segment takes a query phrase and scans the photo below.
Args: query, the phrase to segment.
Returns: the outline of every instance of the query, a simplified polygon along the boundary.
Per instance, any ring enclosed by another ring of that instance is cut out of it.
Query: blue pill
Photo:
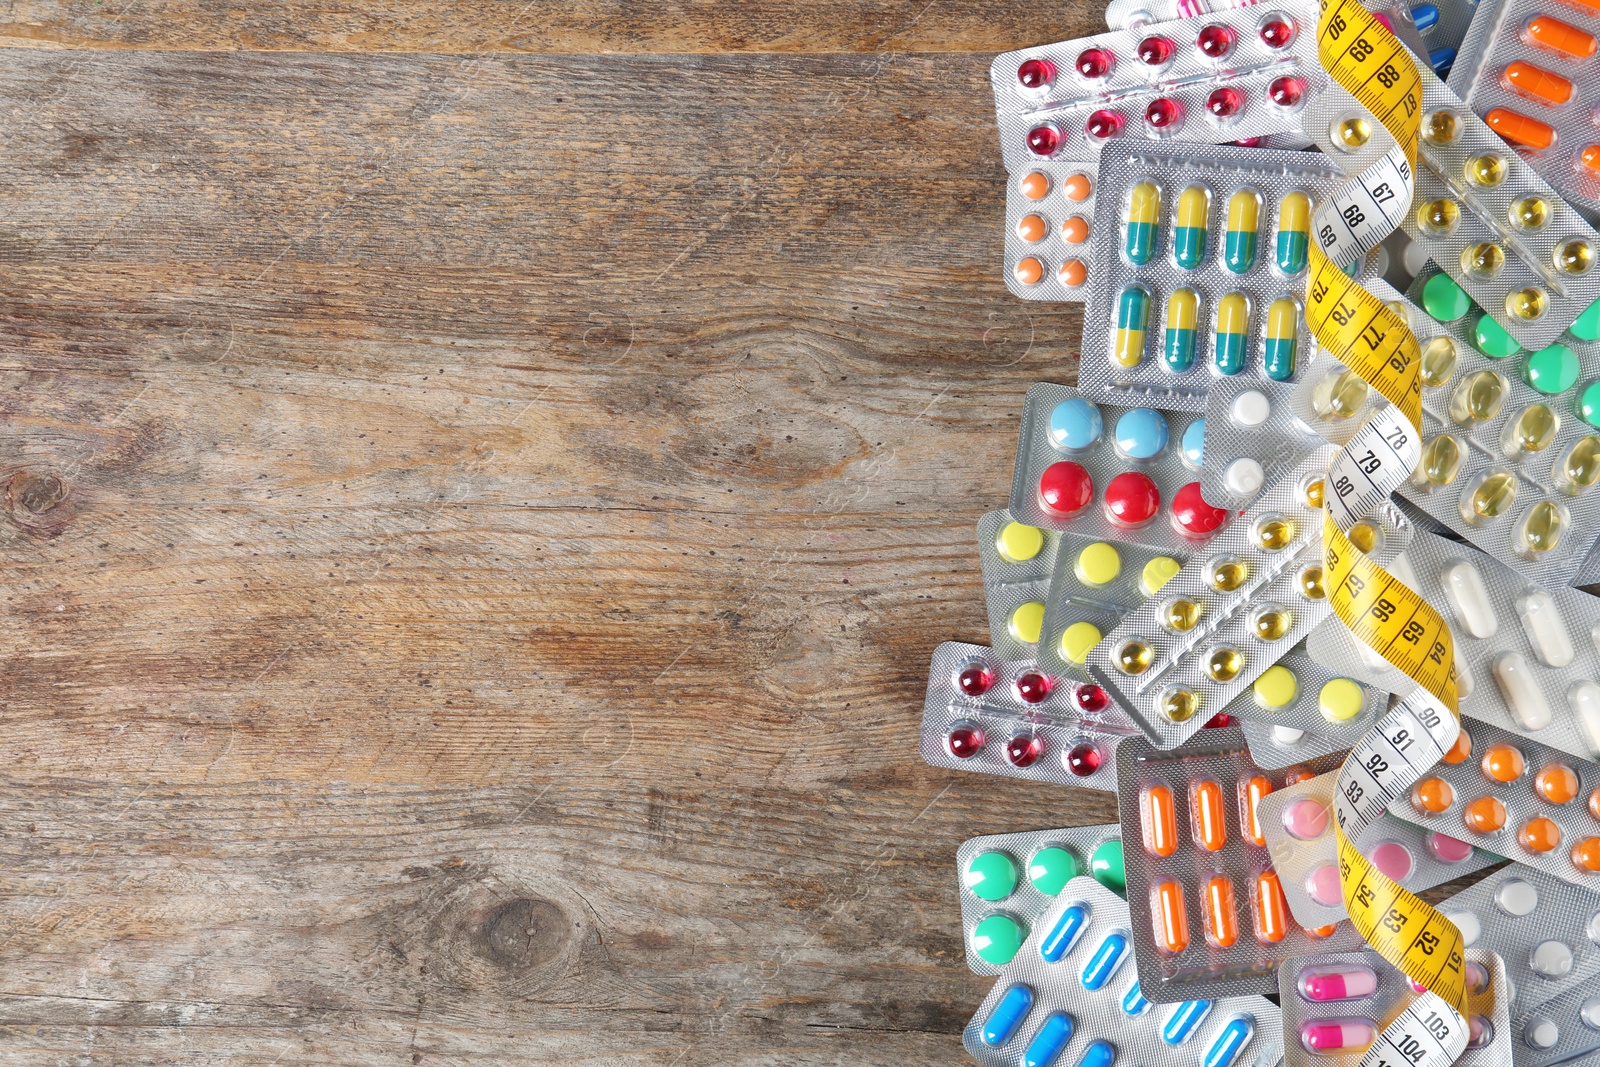
[[[1071,1016],[1063,1012],[1057,1012],[1048,1016],[1024,1052],[1023,1067],[1051,1067],[1070,1040],[1074,1031],[1074,1022]]]
[[[1424,32],[1430,29],[1439,21],[1440,15],[1438,7],[1431,3],[1422,3],[1412,5],[1411,9],[1414,25],[1419,32]]]
[[[1181,438],[1181,449],[1184,462],[1193,469],[1200,469],[1203,459],[1203,446],[1205,427],[1205,418],[1200,418],[1191,423],[1185,430]]]
[[[1031,1009],[1034,1001],[1034,994],[1031,988],[1022,984],[1015,984],[1009,988],[991,1011],[983,1026],[982,1039],[987,1045],[996,1046],[1004,1044],[1012,1035]]]
[[[1456,49],[1448,47],[1442,47],[1429,51],[1429,61],[1438,76],[1443,77],[1447,75],[1452,65],[1457,53]]]
[[[1120,932],[1109,933],[1085,965],[1081,978],[1083,987],[1091,992],[1100,990],[1115,974],[1128,953],[1128,940],[1126,935]]]
[[[1137,981],[1132,984],[1122,1000],[1121,1008],[1128,1017],[1139,1017],[1149,1010],[1151,1004],[1142,994],[1139,983]]]
[[[1083,931],[1088,915],[1087,909],[1082,904],[1074,904],[1066,908],[1053,927],[1047,932],[1040,945],[1040,953],[1045,962],[1056,963],[1069,952]]]
[[[1229,1021],[1213,1042],[1203,1061],[1203,1067],[1230,1067],[1253,1036],[1255,1021],[1253,1015],[1243,1014]]]
[[[1097,1040],[1087,1047],[1078,1062],[1077,1067],[1112,1067],[1116,1056],[1115,1047],[1103,1040]]]
[[[1169,429],[1165,417],[1161,412],[1148,408],[1135,408],[1126,412],[1118,418],[1115,428],[1115,443],[1120,452],[1129,459],[1138,460],[1153,459],[1166,449],[1169,442]]]
[[[1060,450],[1074,452],[1089,448],[1099,441],[1103,434],[1103,421],[1100,411],[1095,405],[1080,397],[1074,397],[1057,404],[1051,414],[1049,422],[1049,437],[1054,446]]]
[[[1167,1020],[1162,1030],[1162,1038],[1169,1045],[1175,1046],[1183,1044],[1204,1019],[1211,1009],[1213,1002],[1206,1000],[1197,1000],[1180,1003]]]

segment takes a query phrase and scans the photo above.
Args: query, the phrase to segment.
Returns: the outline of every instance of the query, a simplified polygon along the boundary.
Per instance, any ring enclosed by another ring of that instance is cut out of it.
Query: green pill
[[[1513,338],[1490,315],[1482,314],[1473,327],[1473,342],[1478,351],[1491,358],[1504,358],[1521,351],[1521,345]]]
[[[1524,377],[1527,384],[1544,395],[1557,395],[1571,388],[1576,382],[1580,368],[1577,355],[1567,346],[1557,343],[1529,355]]]
[[[1010,962],[1019,950],[1026,935],[1024,928],[1017,921],[1006,915],[990,915],[979,922],[972,931],[971,940],[975,953],[986,963],[1000,967]]]
[[[1600,338],[1600,301],[1596,301],[1577,318],[1569,328],[1569,332],[1579,340],[1588,341],[1593,341]]]
[[[1121,840],[1112,840],[1101,844],[1090,857],[1089,866],[1090,873],[1096,881],[1121,896],[1125,896],[1125,876],[1123,850]]]
[[[1473,303],[1465,292],[1448,274],[1439,273],[1427,281],[1423,287],[1422,300],[1424,310],[1437,321],[1448,322],[1458,320],[1468,312]]]
[[[964,886],[980,899],[993,902],[1007,899],[1014,891],[1018,882],[1018,870],[1016,862],[1004,852],[990,851],[975,856],[969,862],[963,877]]]
[[[1574,407],[1576,412],[1585,422],[1594,427],[1600,428],[1600,379],[1587,385],[1578,397]]]
[[[1040,850],[1031,858],[1028,868],[1028,878],[1035,889],[1044,895],[1056,896],[1069,880],[1080,873],[1076,856],[1061,847],[1051,846]]]

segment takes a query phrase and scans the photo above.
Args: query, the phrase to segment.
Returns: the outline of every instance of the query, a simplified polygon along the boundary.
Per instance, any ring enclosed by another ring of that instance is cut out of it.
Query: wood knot
[[[499,904],[488,912],[479,923],[473,945],[480,955],[506,968],[520,972],[534,970],[552,963],[564,954],[573,936],[573,924],[560,907],[550,901],[536,898],[518,898]]]
[[[61,507],[68,495],[68,488],[61,478],[52,473],[21,470],[12,474],[5,486],[7,513],[14,523],[32,532],[53,535],[60,532],[70,518],[71,509]]]

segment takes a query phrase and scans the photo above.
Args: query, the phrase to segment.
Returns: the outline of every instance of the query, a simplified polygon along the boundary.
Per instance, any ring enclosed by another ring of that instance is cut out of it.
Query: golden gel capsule
[[[1224,554],[1213,558],[1208,562],[1205,571],[1207,582],[1216,590],[1222,592],[1230,592],[1240,587],[1248,577],[1248,566],[1238,555]]]
[[[1368,383],[1354,370],[1331,371],[1313,387],[1311,402],[1314,413],[1322,419],[1344,419],[1358,414],[1366,403],[1369,391]]]
[[[1255,522],[1254,533],[1258,544],[1263,548],[1270,551],[1277,551],[1287,547],[1292,543],[1296,530],[1295,523],[1281,514],[1274,512],[1264,514]]]
[[[1600,437],[1589,435],[1578,439],[1555,464],[1552,471],[1552,478],[1565,494],[1578,495],[1590,488],[1600,479]]]
[[[1481,475],[1464,490],[1459,509],[1463,520],[1474,526],[1481,526],[1498,519],[1510,511],[1515,502],[1518,487],[1515,476],[1507,471],[1493,471]]]
[[[1454,480],[1459,471],[1462,457],[1459,443],[1449,434],[1440,434],[1426,443],[1413,478],[1414,484],[1426,489],[1447,486]]]
[[[1507,425],[1502,435],[1502,449],[1509,454],[1530,453],[1542,451],[1552,443],[1558,430],[1559,420],[1550,407],[1543,403],[1534,403],[1525,408],[1518,416]]]
[[[1292,614],[1280,605],[1270,604],[1256,609],[1251,616],[1252,630],[1260,640],[1270,642],[1279,640],[1288,632],[1292,624]]]
[[[1567,274],[1580,275],[1588,272],[1592,265],[1593,259],[1592,247],[1586,240],[1574,239],[1559,244],[1552,255],[1555,267]]]
[[[1514,201],[1508,211],[1509,221],[1517,228],[1530,231],[1542,229],[1549,222],[1549,202],[1543,198],[1538,196],[1528,196]]]
[[[1347,534],[1347,538],[1353,546],[1365,554],[1370,555],[1375,549],[1380,541],[1377,529],[1370,522],[1362,521],[1353,525]]]
[[[1302,596],[1309,600],[1320,600],[1325,598],[1324,577],[1324,572],[1321,565],[1313,564],[1302,569],[1297,576],[1299,590]]]
[[[1458,354],[1455,342],[1448,336],[1441,335],[1430,339],[1423,347],[1421,355],[1421,377],[1424,384],[1429,387],[1436,388],[1446,383],[1453,374],[1457,364]]]
[[[1465,425],[1492,420],[1498,415],[1505,397],[1506,383],[1495,372],[1484,370],[1471,375],[1458,384],[1450,402],[1450,415],[1456,422]]]
[[[1432,144],[1445,145],[1453,143],[1459,136],[1461,128],[1460,118],[1453,112],[1448,110],[1439,110],[1427,116],[1422,125],[1422,136]]]
[[[1186,632],[1193,628],[1199,620],[1201,612],[1201,606],[1190,598],[1177,597],[1169,600],[1162,605],[1160,616],[1164,627],[1173,632]]]
[[[1518,529],[1516,543],[1516,552],[1527,558],[1536,558],[1553,549],[1559,544],[1566,525],[1566,509],[1553,501],[1542,501],[1531,510]]]
[[[1334,122],[1329,133],[1335,146],[1347,151],[1353,152],[1365,146],[1371,135],[1371,124],[1362,116],[1350,116]]]
[[[1313,510],[1321,510],[1324,502],[1324,480],[1320,478],[1313,478],[1305,483],[1302,489],[1304,502],[1307,507]]]
[[[1416,211],[1416,224],[1425,232],[1438,236],[1448,235],[1454,232],[1460,221],[1460,208],[1454,201],[1447,198],[1439,198],[1422,204]]]
[[[1547,309],[1548,299],[1544,290],[1536,287],[1529,287],[1508,294],[1505,300],[1505,306],[1508,314],[1520,320],[1529,321],[1542,317]]]
[[[1467,180],[1480,187],[1492,188],[1499,186],[1507,176],[1508,168],[1505,158],[1496,154],[1489,153],[1469,158],[1463,168]]]
[[[1153,660],[1152,649],[1146,644],[1136,640],[1129,640],[1117,649],[1114,658],[1116,666],[1125,674],[1136,675],[1144,673],[1150,666]]]
[[[1483,242],[1468,247],[1461,252],[1460,259],[1461,270],[1471,276],[1478,278],[1493,278],[1503,269],[1505,261],[1504,251],[1499,245],[1492,242]]]
[[[1208,653],[1206,660],[1206,672],[1211,679],[1218,682],[1229,682],[1236,678],[1244,666],[1244,658],[1238,649],[1228,646],[1219,646]]]
[[[1156,706],[1158,713],[1169,721],[1181,723],[1193,718],[1199,708],[1199,698],[1195,693],[1181,689],[1170,689],[1159,695],[1156,700]]]

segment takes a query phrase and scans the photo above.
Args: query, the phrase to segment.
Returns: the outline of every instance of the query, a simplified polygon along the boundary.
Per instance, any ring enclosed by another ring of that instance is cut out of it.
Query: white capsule
[[[1454,652],[1458,697],[1465,698],[1470,696],[1474,687],[1473,677],[1469,669],[1463,646],[1459,643],[1454,643]]]
[[[1563,667],[1571,663],[1575,653],[1564,622],[1554,601],[1548,592],[1539,589],[1520,597],[1516,602],[1516,607],[1529,640],[1541,661],[1548,666]]]
[[[1446,566],[1442,575],[1444,588],[1458,619],[1472,637],[1483,639],[1494,636],[1498,628],[1498,621],[1478,568],[1470,562],[1462,560]]]
[[[1600,686],[1593,682],[1583,681],[1574,684],[1568,691],[1567,696],[1569,706],[1593,755],[1600,756]]]
[[[1251,495],[1260,490],[1264,482],[1264,471],[1260,463],[1253,459],[1247,457],[1235,460],[1224,470],[1224,481],[1228,490],[1237,495],[1246,496]]]
[[[1273,738],[1275,743],[1286,747],[1296,745],[1304,736],[1306,731],[1280,725],[1273,726]]]
[[[1493,662],[1492,671],[1499,690],[1513,719],[1522,730],[1535,732],[1549,726],[1552,716],[1542,690],[1532,676],[1531,667],[1520,653],[1508,652],[1500,655]]]

